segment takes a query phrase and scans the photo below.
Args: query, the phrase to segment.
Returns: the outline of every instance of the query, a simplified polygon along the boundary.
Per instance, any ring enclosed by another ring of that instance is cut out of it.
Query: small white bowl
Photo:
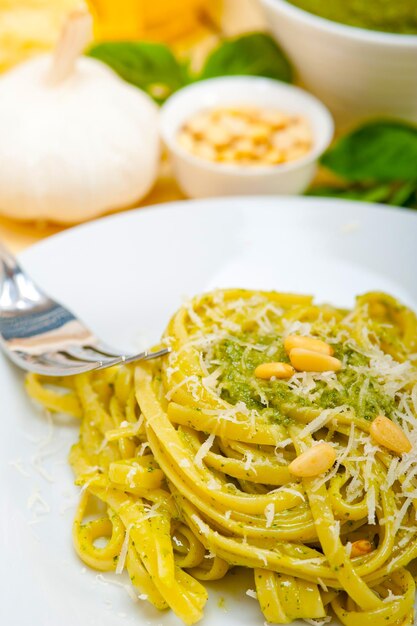
[[[331,115],[321,102],[301,89],[271,79],[245,76],[217,78],[198,82],[177,91],[163,106],[161,112],[161,129],[162,137],[170,152],[175,175],[180,186],[186,195],[195,198],[235,195],[300,194],[308,187],[315,173],[318,159],[327,147],[332,139],[334,128]],[[303,157],[288,163],[268,166],[246,166],[230,164],[216,163],[196,157],[184,149],[177,140],[178,131],[189,118],[199,111],[220,106],[253,106],[273,108],[287,113],[303,115],[311,124],[313,136],[313,149]]]
[[[294,64],[302,81],[308,89],[326,103],[334,114],[338,123],[345,125],[362,120],[370,116],[383,115],[398,117],[411,121],[417,121],[417,35],[393,34],[349,26],[316,16],[301,9],[284,0],[261,0],[269,27]]]

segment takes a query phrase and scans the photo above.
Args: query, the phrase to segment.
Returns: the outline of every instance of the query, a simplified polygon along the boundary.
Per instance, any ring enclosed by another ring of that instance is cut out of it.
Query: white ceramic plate
[[[184,297],[216,287],[236,286],[314,293],[319,300],[351,307],[354,295],[372,289],[389,291],[417,310],[417,213],[363,204],[318,199],[261,197],[182,202],[116,215],[68,231],[40,243],[24,253],[20,260],[45,289],[75,310],[104,339],[117,346],[137,348],[158,339],[170,317]],[[128,582],[123,576],[99,575],[83,567],[71,549],[71,523],[77,493],[66,460],[69,445],[78,437],[76,421],[55,418],[52,424],[27,400],[23,388],[23,375],[0,355],[0,387],[1,417],[0,460],[1,585],[0,623],[9,626],[110,626],[121,625],[178,626],[179,622],[171,613],[160,614],[145,602],[134,603],[120,584]],[[230,576],[228,580],[209,587],[211,597],[202,626],[264,624],[256,602],[244,593],[254,582]]]

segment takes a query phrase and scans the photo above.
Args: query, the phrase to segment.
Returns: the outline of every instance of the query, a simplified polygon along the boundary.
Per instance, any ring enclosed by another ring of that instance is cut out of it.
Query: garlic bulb
[[[74,15],[67,25],[55,55],[44,55],[21,64],[0,78],[0,213],[22,220],[42,219],[62,223],[79,222],[114,209],[132,205],[147,193],[156,179],[160,152],[157,107],[146,94],[122,81],[115,73],[97,60],[78,56],[88,39],[89,15]]]

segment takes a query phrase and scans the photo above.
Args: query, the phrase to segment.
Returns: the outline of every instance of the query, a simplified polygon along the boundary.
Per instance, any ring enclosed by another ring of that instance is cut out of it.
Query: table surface
[[[188,51],[194,63],[199,64],[209,49],[215,46],[220,36],[232,36],[242,32],[265,28],[265,24],[256,0],[224,0],[224,8],[219,23],[205,24],[206,36],[197,43],[193,43]],[[16,221],[0,216],[0,238],[13,252],[17,252],[47,237],[63,230],[63,226],[43,223],[25,223]],[[139,206],[144,206],[182,199],[185,197],[182,193],[173,177],[168,160],[164,158],[161,164],[158,179],[153,189],[147,197],[143,199]]]

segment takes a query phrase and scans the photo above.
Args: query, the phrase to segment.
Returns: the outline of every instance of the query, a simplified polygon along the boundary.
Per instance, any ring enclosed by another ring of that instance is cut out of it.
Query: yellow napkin
[[[169,42],[201,29],[201,11],[204,5],[204,0],[155,0],[100,0],[87,0],[95,19],[96,33],[97,39],[102,40],[137,38]]]
[[[73,9],[83,4],[80,0],[0,0],[0,72],[37,53],[49,50],[54,46],[67,13]]]
[[[72,9],[87,5],[94,16],[95,36],[98,41],[124,39],[145,39],[170,43],[176,43],[188,39],[192,41],[205,36],[210,29],[206,0],[0,0],[0,72],[37,53],[49,50],[55,45],[66,16]],[[211,0],[209,12],[218,11],[222,0]]]

